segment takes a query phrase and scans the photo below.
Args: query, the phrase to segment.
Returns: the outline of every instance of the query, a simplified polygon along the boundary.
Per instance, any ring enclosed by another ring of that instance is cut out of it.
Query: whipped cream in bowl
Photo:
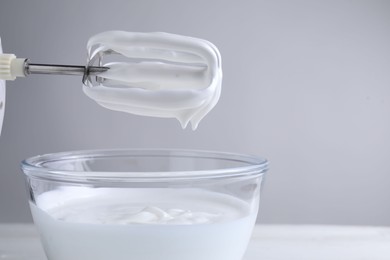
[[[91,80],[87,81],[83,88],[86,95],[94,100],[103,107],[113,110],[131,113],[138,115],[178,119],[184,129],[190,121],[193,129],[196,129],[200,121],[217,103],[221,94],[222,74],[221,56],[216,46],[206,40],[190,37],[160,32],[152,33],[142,33],[118,31],[108,31],[96,35],[90,38],[87,45],[88,55],[88,64],[92,65],[99,60],[99,65],[111,68],[105,72],[99,74],[98,84],[93,84]],[[104,58],[109,55],[118,56],[123,60],[112,62],[104,62]]]
[[[158,260],[162,259],[181,260],[241,260],[248,244],[258,211],[261,183],[267,168],[267,160],[245,155],[215,152],[183,150],[116,150],[77,151],[43,155],[29,158],[21,164],[26,177],[31,211],[35,223],[38,228],[45,251],[49,260],[87,259],[102,260],[111,259],[120,260],[134,259],[141,260]]]

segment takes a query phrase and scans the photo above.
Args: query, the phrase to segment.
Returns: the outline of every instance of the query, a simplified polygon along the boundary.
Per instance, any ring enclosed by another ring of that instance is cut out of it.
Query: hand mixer
[[[87,64],[83,66],[43,64],[32,63],[26,58],[18,58],[13,54],[0,54],[0,99],[3,95],[0,105],[0,131],[4,112],[5,92],[5,83],[1,80],[14,80],[18,77],[25,77],[32,74],[67,75],[81,75],[85,94],[102,106],[112,110],[121,111],[139,115],[172,118],[177,118],[184,128],[190,121],[194,130],[200,121],[216,104],[220,96],[222,75],[220,54],[215,46],[209,42],[201,39],[165,33],[138,33],[118,31],[107,31],[91,37],[87,44],[88,56]],[[126,57],[126,61],[104,63],[103,58],[112,55]]]

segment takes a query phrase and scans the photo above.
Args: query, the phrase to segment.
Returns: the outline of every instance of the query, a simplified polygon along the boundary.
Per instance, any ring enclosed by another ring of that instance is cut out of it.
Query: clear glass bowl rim
[[[100,149],[98,150],[85,150],[62,152],[33,156],[22,161],[21,167],[25,175],[31,178],[35,178],[65,182],[79,182],[83,183],[90,182],[112,181],[117,182],[143,182],[204,179],[229,178],[248,176],[259,176],[265,173],[268,169],[268,160],[257,156],[234,153],[214,151],[181,149]],[[81,159],[105,158],[115,157],[132,156],[155,156],[178,157],[217,159],[242,162],[244,166],[207,170],[164,171],[146,172],[136,172],[131,171],[127,172],[105,171],[78,171],[49,168],[44,166],[45,163],[64,160]]]

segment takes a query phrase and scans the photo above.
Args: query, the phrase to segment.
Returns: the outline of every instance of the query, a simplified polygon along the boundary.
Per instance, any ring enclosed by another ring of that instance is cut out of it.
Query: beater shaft
[[[101,73],[107,71],[110,67],[94,66],[62,65],[46,64],[42,64],[30,63],[28,59],[22,58],[18,58],[13,54],[0,54],[0,79],[7,80],[14,80],[18,77],[24,77],[31,74],[38,74],[61,75],[79,75],[83,76],[83,83],[88,80],[89,76],[96,76]]]
[[[25,71],[27,75],[30,74],[40,74],[63,75],[86,75],[84,74],[93,75],[97,75],[108,70],[110,68],[106,67],[102,67],[92,66],[89,67],[73,65],[65,65],[43,64],[38,64],[25,62]]]

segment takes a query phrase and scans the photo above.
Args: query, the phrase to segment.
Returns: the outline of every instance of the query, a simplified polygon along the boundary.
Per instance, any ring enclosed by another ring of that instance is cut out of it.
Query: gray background
[[[201,123],[197,131],[182,130],[175,119],[146,118],[107,110],[99,106],[83,94],[79,77],[34,76],[8,83],[5,121],[0,143],[0,222],[31,222],[23,178],[19,170],[19,162],[26,157],[44,153],[80,149],[127,147],[165,147],[219,150],[255,154],[267,157],[272,164],[263,192],[260,222],[265,223],[307,223],[332,224],[390,225],[390,1],[151,1],[147,0],[129,1],[33,1],[1,0],[0,5],[0,33],[5,51],[29,58],[36,62],[83,64],[86,59],[86,42],[90,36],[102,31],[116,29],[131,31],[163,31],[208,39],[219,47],[222,55],[224,72],[223,91],[219,104]]]

